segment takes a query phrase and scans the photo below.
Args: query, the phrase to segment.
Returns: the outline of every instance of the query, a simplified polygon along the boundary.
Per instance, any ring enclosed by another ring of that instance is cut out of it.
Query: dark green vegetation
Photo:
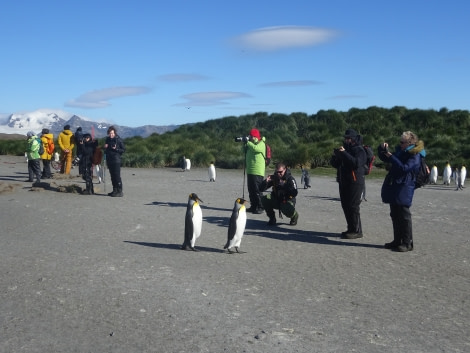
[[[441,171],[447,160],[454,167],[465,165],[470,158],[469,130],[470,126],[470,113],[466,110],[449,111],[445,107],[438,111],[432,110],[409,109],[397,106],[390,109],[371,107],[364,109],[353,108],[346,112],[339,112],[335,110],[321,110],[311,116],[304,113],[278,114],[269,114],[262,112],[238,117],[232,116],[199,123],[182,125],[176,130],[159,135],[154,134],[146,138],[134,137],[125,139],[126,151],[123,157],[123,165],[127,167],[175,167],[180,165],[182,156],[191,159],[193,167],[207,167],[212,160],[218,168],[243,168],[242,144],[233,141],[236,136],[246,136],[252,127],[257,127],[273,150],[273,162],[282,160],[295,167],[303,163],[309,168],[328,167],[333,148],[341,146],[343,133],[349,127],[356,129],[364,138],[364,143],[373,147],[375,152],[380,142],[387,141],[392,145],[396,145],[402,132],[408,130],[415,132],[424,142],[428,155],[426,159],[429,165],[436,164]],[[23,155],[25,141],[2,141],[0,143],[0,154],[10,154]],[[376,167],[381,167],[381,161],[376,159]]]

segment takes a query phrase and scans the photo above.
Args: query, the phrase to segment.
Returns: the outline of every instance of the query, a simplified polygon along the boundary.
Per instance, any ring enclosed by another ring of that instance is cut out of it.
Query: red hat
[[[261,138],[261,136],[259,130],[258,130],[254,128],[250,131],[250,135],[253,137],[257,138],[259,141]]]

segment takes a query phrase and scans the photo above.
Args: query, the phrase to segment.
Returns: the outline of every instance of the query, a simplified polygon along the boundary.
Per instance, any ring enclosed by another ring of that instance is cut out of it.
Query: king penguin
[[[447,162],[445,168],[444,166],[443,177],[443,184],[448,185],[450,185],[450,183],[452,172],[449,162]]]
[[[466,168],[463,164],[460,171],[461,187],[462,188],[464,188],[464,185],[466,177],[467,171],[466,173]]]
[[[215,182],[216,178],[216,172],[215,167],[213,162],[211,162],[209,168],[208,167],[209,181],[211,182]]]
[[[230,220],[228,231],[228,237],[226,245],[225,244],[224,249],[227,249],[228,253],[233,253],[232,248],[235,248],[236,253],[240,253],[239,249],[246,225],[246,209],[245,205],[246,201],[242,198],[237,198],[234,204],[234,206]]]
[[[182,250],[190,250],[197,251],[194,246],[197,238],[201,235],[202,223],[202,211],[199,203],[203,201],[194,193],[189,194],[185,220],[185,229],[184,242],[181,247]]]
[[[431,170],[430,180],[430,184],[437,184],[438,172],[437,167],[438,166],[434,165]]]

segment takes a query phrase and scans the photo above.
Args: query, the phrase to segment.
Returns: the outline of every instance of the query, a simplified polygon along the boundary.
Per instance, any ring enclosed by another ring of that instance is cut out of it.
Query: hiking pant
[[[249,195],[250,203],[250,208],[253,210],[257,209],[261,209],[263,208],[261,200],[261,195],[260,186],[264,179],[264,177],[262,176],[257,175],[247,174],[247,183]]]
[[[399,245],[403,244],[408,246],[412,245],[413,241],[412,230],[412,221],[410,209],[408,206],[394,205],[390,204],[390,215],[392,220],[394,236],[394,242]]]
[[[67,153],[63,151],[62,158],[62,166],[61,173],[66,174],[70,174],[70,172],[72,164],[72,153],[71,151]]]
[[[122,190],[122,183],[120,171],[121,169],[121,163],[120,161],[116,162],[111,162],[111,164],[108,160],[107,164],[112,183],[113,189],[118,189],[118,188]]]
[[[45,159],[42,160],[43,165],[42,178],[50,178],[52,177],[51,166],[51,160]]]
[[[295,213],[295,201],[290,200],[288,201],[281,202],[271,194],[264,195],[261,199],[263,205],[267,215],[271,218],[271,217],[275,216],[274,209],[279,209],[282,214],[289,218],[293,217]]]
[[[39,182],[40,182],[41,176],[40,159],[35,159],[33,160],[28,160],[28,169],[29,179],[30,181],[34,181],[34,176],[36,176],[36,181]]]
[[[362,233],[362,228],[360,214],[360,206],[363,190],[364,192],[364,184],[358,183],[343,185],[340,182],[339,189],[340,197],[341,201],[341,205],[346,219],[347,225],[347,233]]]

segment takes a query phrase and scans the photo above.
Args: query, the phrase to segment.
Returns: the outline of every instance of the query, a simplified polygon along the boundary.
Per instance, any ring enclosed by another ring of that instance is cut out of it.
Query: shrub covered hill
[[[262,112],[237,117],[230,116],[198,123],[182,125],[173,131],[160,134],[153,134],[147,138],[133,137],[125,139],[126,152],[123,156],[124,167],[175,167],[180,165],[183,156],[190,159],[194,167],[207,167],[212,160],[218,168],[243,168],[242,143],[235,142],[234,137],[246,136],[253,127],[258,128],[272,149],[273,153],[272,163],[283,161],[294,168],[302,164],[310,168],[327,167],[334,148],[342,144],[344,131],[350,127],[358,131],[364,138],[364,144],[372,146],[375,152],[381,142],[386,141],[393,145],[398,144],[401,133],[408,130],[414,131],[425,144],[428,165],[437,165],[440,171],[448,160],[455,167],[466,165],[470,157],[470,113],[466,110],[449,110],[443,107],[439,111],[433,110],[409,109],[398,106],[389,109],[372,106],[366,109],[352,108],[345,113],[334,110],[321,110],[311,116],[304,113],[278,114],[269,114]],[[377,158],[375,166],[380,167],[381,162]]]

